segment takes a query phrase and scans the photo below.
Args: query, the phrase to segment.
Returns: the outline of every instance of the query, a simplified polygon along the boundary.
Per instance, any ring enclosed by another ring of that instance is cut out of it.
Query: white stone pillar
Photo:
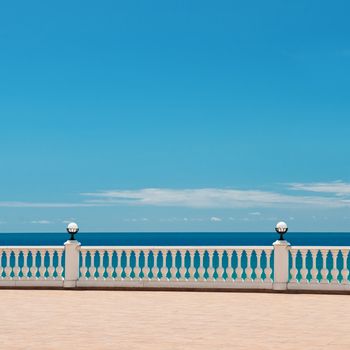
[[[284,240],[278,240],[273,243],[274,249],[274,273],[273,290],[287,290],[287,285],[289,278],[289,257],[290,243]]]
[[[75,288],[77,285],[77,281],[79,278],[79,267],[80,251],[81,243],[76,240],[69,240],[64,243],[65,249],[65,269],[64,288]]]

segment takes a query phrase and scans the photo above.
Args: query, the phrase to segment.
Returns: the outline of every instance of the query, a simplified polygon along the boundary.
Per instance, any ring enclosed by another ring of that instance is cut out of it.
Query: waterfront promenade
[[[350,300],[349,295],[252,293],[230,293],[141,291],[53,290],[0,290],[0,343],[2,349],[162,349],[280,349],[350,349],[350,335],[348,329],[350,322]]]

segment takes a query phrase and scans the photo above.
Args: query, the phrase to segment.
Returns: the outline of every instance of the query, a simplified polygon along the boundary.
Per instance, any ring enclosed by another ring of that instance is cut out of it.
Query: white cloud
[[[259,212],[252,212],[250,213],[249,214],[249,215],[256,216],[261,216],[261,213]]]
[[[184,222],[182,221],[189,222],[203,222],[208,220],[209,219],[199,218],[201,217],[187,218],[181,218],[174,217],[170,218],[159,218],[159,221],[162,222]]]
[[[33,202],[29,202],[7,201],[0,201],[0,207],[19,208],[66,208],[85,207],[89,207],[104,206],[107,204],[101,204],[87,203],[81,202],[83,203],[57,203],[53,202],[49,203]]]
[[[324,207],[350,207],[350,199],[346,199],[337,197],[311,196],[284,194],[270,191],[252,190],[223,189],[215,188],[191,189],[172,189],[147,188],[138,190],[116,190],[91,193],[83,193],[82,195],[93,198],[86,200],[86,203],[106,205],[125,204],[139,206],[163,206],[199,208],[255,208],[284,206],[291,207],[307,206]]]
[[[126,222],[148,222],[149,220],[150,219],[146,218],[142,217],[144,218],[127,218],[123,220]]]
[[[176,222],[183,221],[182,217],[181,219],[179,218],[173,217],[171,218],[160,218],[159,221],[162,222]]]
[[[220,222],[223,220],[221,218],[217,217],[211,217],[210,220],[212,222]]]
[[[293,192],[285,193],[273,191],[265,191],[254,189],[243,190],[237,189],[208,188],[192,189],[148,188],[136,190],[115,190],[87,193],[80,194],[85,198],[80,202],[69,203],[61,202],[0,201],[0,207],[19,208],[67,208],[90,207],[100,207],[122,205],[145,206],[173,207],[194,208],[249,208],[253,209],[268,208],[295,208],[299,207],[316,208],[333,208],[350,207],[350,183],[346,183],[341,181],[333,182],[297,183],[287,184],[287,188]],[[262,214],[258,211],[254,211],[249,214],[257,216]],[[312,192],[306,195],[300,191]]]
[[[294,190],[312,192],[333,194],[337,196],[349,196],[350,194],[350,183],[346,183],[341,181],[335,181],[333,182],[326,182],[304,183],[292,183],[288,184],[290,189]]]
[[[69,219],[71,220],[63,220],[62,223],[67,224],[72,223],[70,222],[74,222],[77,220],[74,218]]]
[[[31,221],[32,224],[36,224],[45,225],[53,223],[52,221],[46,220],[35,220]]]

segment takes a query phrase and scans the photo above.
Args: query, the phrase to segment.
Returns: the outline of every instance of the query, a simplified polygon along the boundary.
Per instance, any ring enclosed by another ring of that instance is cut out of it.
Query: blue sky
[[[84,231],[269,231],[280,218],[286,220],[294,231],[348,231],[350,227],[350,88],[350,27],[348,23],[349,3],[345,1],[264,1],[239,2],[235,1],[135,1],[73,2],[15,1],[0,4],[0,160],[0,232],[29,231],[63,231],[67,221],[76,220]]]

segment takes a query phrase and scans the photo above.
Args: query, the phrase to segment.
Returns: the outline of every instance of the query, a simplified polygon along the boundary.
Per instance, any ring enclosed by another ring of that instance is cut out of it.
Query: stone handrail
[[[53,286],[58,287],[63,286],[64,268],[64,246],[52,246],[48,247],[38,246],[29,246],[15,247],[8,246],[4,247],[0,247],[0,286],[19,286],[17,287],[25,286],[29,287],[34,286]]]
[[[290,257],[291,261],[290,268],[290,279],[288,285],[288,289],[344,290],[350,289],[349,273],[350,247],[345,246],[319,247],[293,246],[290,250]]]
[[[350,246],[339,247],[331,246],[326,247],[292,246],[286,241],[277,241],[271,246],[135,246],[81,246],[78,241],[70,240],[62,246],[45,246],[0,247],[0,287],[39,287],[92,288],[96,287],[131,288],[218,289],[258,289],[291,290],[350,291],[349,269],[350,263]]]
[[[188,287],[195,288],[199,287],[204,288],[271,288],[272,282],[271,255],[273,251],[272,247],[230,247],[226,246],[216,247],[180,247],[176,246],[170,247],[163,246],[157,247],[85,247],[81,248],[81,259],[80,278],[77,286],[102,286],[106,285],[125,286],[136,286],[147,287],[158,286],[183,288]]]

